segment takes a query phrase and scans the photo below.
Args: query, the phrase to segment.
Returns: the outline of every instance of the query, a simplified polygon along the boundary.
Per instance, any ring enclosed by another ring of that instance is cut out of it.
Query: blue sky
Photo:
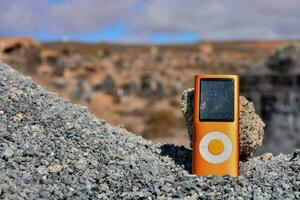
[[[205,40],[232,40],[255,39],[300,39],[300,1],[296,0],[275,1],[271,0],[188,0],[184,1],[180,0],[63,0],[0,0],[0,36],[29,36],[42,41],[49,41],[65,39],[89,42],[95,42],[104,41],[118,43],[154,43],[158,44],[169,43],[187,43]]]
[[[34,33],[33,37],[39,40],[44,41],[55,40],[59,40],[64,38],[68,38],[69,40],[73,40],[89,42],[105,41],[112,42],[116,42],[120,40],[126,35],[126,31],[128,27],[125,22],[119,22],[117,21],[113,23],[108,25],[104,25],[103,27],[99,28],[99,31],[97,31],[89,33],[81,33],[75,34],[77,33],[71,34],[73,33],[65,34],[50,34],[46,32],[40,32]]]
[[[54,5],[58,5],[64,1],[62,0],[48,0],[50,4]]]

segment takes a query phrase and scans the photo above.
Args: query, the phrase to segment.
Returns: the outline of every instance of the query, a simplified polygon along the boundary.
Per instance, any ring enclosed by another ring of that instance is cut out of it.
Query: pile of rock
[[[299,167],[300,163],[299,152],[292,155],[280,155],[270,159],[252,158],[245,162],[240,163],[240,176],[236,178],[227,177],[202,177],[191,175],[188,170],[191,162],[191,151],[182,147],[178,147],[171,145],[155,145],[144,139],[136,136],[121,128],[115,127],[102,120],[97,119],[84,108],[77,105],[73,105],[36,85],[28,78],[22,76],[5,64],[0,64],[0,190],[0,199],[63,199],[67,198],[74,199],[166,199],[171,198],[180,199],[215,198],[243,198],[264,199],[269,198],[293,199],[300,198],[300,171]]]

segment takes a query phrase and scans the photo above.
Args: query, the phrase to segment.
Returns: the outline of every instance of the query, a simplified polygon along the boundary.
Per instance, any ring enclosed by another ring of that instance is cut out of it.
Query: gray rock
[[[300,51],[300,47],[298,43],[290,43],[288,44],[283,46],[279,48],[275,51],[264,61],[266,66],[267,66],[272,70],[276,71],[280,73],[284,73],[289,71],[291,70],[300,64],[300,58],[299,60]]]
[[[299,42],[291,42],[277,49],[246,72],[241,75],[240,87],[241,93],[251,100],[255,103],[256,112],[259,113],[263,120],[267,125],[265,128],[265,135],[263,144],[256,153],[271,152],[275,155],[282,153],[291,153],[296,148],[300,148],[300,100],[300,86],[299,82],[300,70],[300,47]]]
[[[37,169],[37,171],[38,173],[43,175],[48,173],[48,170],[46,166],[42,165],[43,166],[39,166]]]
[[[239,132],[240,146],[240,158],[245,159],[251,157],[257,148],[262,145],[263,138],[264,134],[264,127],[265,125],[258,115],[255,112],[253,103],[248,101],[245,97],[240,96],[240,128]],[[190,88],[183,91],[182,97],[182,111],[184,115],[185,120],[188,131],[188,135],[190,140],[190,146],[192,147],[193,124],[194,94],[194,88]]]
[[[101,119],[97,119],[80,106],[71,104],[61,99],[54,94],[46,91],[4,64],[0,64],[0,108],[3,112],[0,117],[1,132],[6,130],[11,137],[0,137],[0,156],[7,147],[14,146],[14,154],[8,157],[0,158],[0,199],[7,199],[162,199],[215,199],[230,198],[235,199],[239,197],[246,199],[253,198],[276,199],[294,199],[299,197],[299,190],[300,186],[299,173],[300,158],[297,156],[292,159],[292,155],[278,155],[269,160],[263,160],[259,158],[252,158],[245,162],[240,162],[240,176],[235,178],[227,176],[221,177],[207,176],[209,177],[194,176],[189,173],[191,158],[191,150],[173,145],[156,145],[121,128],[112,126]],[[17,101],[13,101],[8,97],[10,89],[14,87],[24,92]],[[19,113],[23,113],[23,118],[20,123],[16,123],[10,119]],[[59,170],[54,173],[48,172],[55,164]],[[32,149],[31,153],[23,155],[24,148]],[[72,124],[74,128],[70,128],[65,124]]]

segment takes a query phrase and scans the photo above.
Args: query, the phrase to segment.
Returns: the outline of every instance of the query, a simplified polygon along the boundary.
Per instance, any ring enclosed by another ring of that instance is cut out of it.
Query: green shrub
[[[67,48],[65,47],[61,49],[61,51],[62,55],[67,56],[71,55],[70,54],[70,50]]]
[[[173,135],[172,130],[173,129],[177,127],[179,121],[178,117],[176,117],[172,111],[168,110],[160,110],[156,111],[150,112],[150,114],[146,116],[145,123],[146,123],[146,127],[142,134],[144,137],[149,138],[166,137],[171,136]]]

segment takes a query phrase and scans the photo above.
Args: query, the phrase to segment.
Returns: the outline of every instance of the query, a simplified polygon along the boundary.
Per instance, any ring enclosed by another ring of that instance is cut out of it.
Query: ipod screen
[[[200,121],[219,121],[230,122],[234,121],[234,82],[232,79],[216,78],[205,78],[200,80]]]

